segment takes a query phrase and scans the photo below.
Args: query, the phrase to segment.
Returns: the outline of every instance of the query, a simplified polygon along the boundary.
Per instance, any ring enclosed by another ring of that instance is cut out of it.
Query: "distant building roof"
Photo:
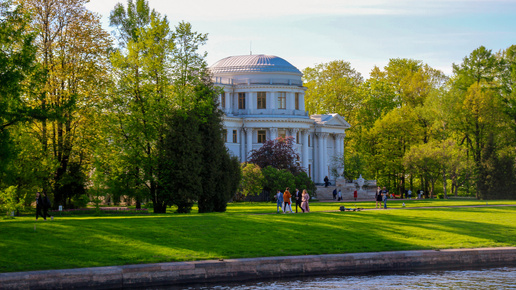
[[[231,56],[220,60],[210,67],[210,69],[214,75],[228,73],[264,72],[281,72],[292,73],[301,75],[302,73],[294,66],[284,59],[276,56],[260,54],[262,55],[251,55]]]

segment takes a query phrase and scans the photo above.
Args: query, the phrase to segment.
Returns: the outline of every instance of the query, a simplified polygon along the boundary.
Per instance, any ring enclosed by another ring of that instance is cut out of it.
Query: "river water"
[[[337,276],[314,277],[298,278],[269,281],[226,284],[211,284],[190,286],[186,286],[179,288],[161,288],[164,289],[221,289],[318,289],[516,289],[516,267],[506,267],[502,268],[497,268],[473,270],[432,271],[428,272],[411,272],[377,275]]]

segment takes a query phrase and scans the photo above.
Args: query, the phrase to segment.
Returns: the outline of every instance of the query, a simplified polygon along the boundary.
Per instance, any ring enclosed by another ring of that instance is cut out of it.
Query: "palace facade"
[[[226,146],[232,155],[240,157],[241,162],[246,162],[251,150],[260,148],[265,140],[280,137],[292,136],[295,141],[294,147],[300,155],[300,165],[304,168],[315,183],[322,183],[325,176],[332,178],[330,169],[335,156],[343,157],[345,130],[351,126],[343,117],[337,114],[317,115],[310,115],[305,111],[304,98],[306,89],[303,85],[301,72],[287,61],[280,57],[268,55],[244,55],[240,56],[231,56],[220,60],[210,67],[214,83],[223,89],[220,99],[220,105],[225,114],[224,121]]]

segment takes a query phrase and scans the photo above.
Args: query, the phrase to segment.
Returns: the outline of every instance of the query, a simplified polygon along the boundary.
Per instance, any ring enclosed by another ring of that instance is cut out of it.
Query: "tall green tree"
[[[26,96],[33,88],[38,86],[43,73],[36,60],[37,47],[33,44],[37,34],[30,29],[30,19],[29,14],[24,12],[20,5],[14,6],[12,1],[2,1],[0,3],[0,161],[0,189],[10,186],[19,184],[24,174],[16,169],[16,163],[23,158],[19,155],[24,149],[17,137],[20,127],[37,116],[38,112],[32,109],[25,100]],[[24,184],[13,188],[16,194],[23,189]]]
[[[199,129],[200,121],[195,112],[191,111],[185,116],[183,112],[175,111],[167,121],[167,128],[162,148],[159,148],[160,156],[158,168],[158,187],[153,197],[154,211],[160,213],[166,213],[166,207],[175,204],[179,213],[186,213],[190,212],[193,205],[200,197],[203,189],[202,185],[201,174],[203,166],[202,152],[203,148],[201,136]]]
[[[455,101],[450,108],[455,117],[451,119],[450,126],[457,134],[459,144],[463,144],[468,149],[467,153],[475,164],[475,174],[473,179],[477,184],[477,197],[480,197],[479,186],[484,183],[481,175],[479,175],[484,159],[483,155],[489,136],[493,136],[496,145],[495,152],[511,145],[514,141],[514,134],[510,134],[510,119],[504,111],[504,100],[501,94],[503,85],[499,76],[500,62],[491,51],[481,46],[464,58],[461,64],[453,66],[454,72],[451,82],[451,98]]]
[[[351,67],[349,62],[339,60],[327,63],[319,64],[312,68],[307,68],[303,70],[304,78],[304,84],[308,89],[305,95],[305,108],[312,114],[338,113],[348,119],[352,116],[354,111],[360,103],[359,95],[357,91],[360,85],[363,81],[361,74]]]
[[[479,191],[481,199],[516,199],[516,168],[514,160],[515,154],[512,152],[496,150],[493,135],[490,135],[483,153],[483,159],[479,171]]]
[[[511,120],[511,127],[516,134],[516,45],[513,45],[508,48],[497,55],[499,62],[498,71],[500,83],[501,83],[502,99],[504,107],[504,111]]]
[[[172,112],[175,105],[173,101],[172,82],[168,72],[171,63],[174,44],[168,20],[149,8],[147,1],[139,1],[135,4],[129,0],[126,13],[121,4],[117,5],[111,15],[111,24],[116,26],[120,32],[122,47],[111,55],[111,62],[113,67],[114,85],[111,92],[112,100],[106,117],[110,120],[107,124],[115,139],[114,146],[118,146],[124,157],[116,160],[123,162],[116,167],[128,168],[134,180],[132,184],[145,188],[147,192],[146,196],[153,201],[155,212],[164,212],[167,203],[163,201],[163,194],[159,192],[159,176],[160,148],[163,148],[164,137],[166,132],[166,120],[172,116]],[[135,197],[139,205],[141,197],[138,193]]]
[[[417,120],[417,116],[414,111],[407,107],[402,107],[391,111],[376,122],[374,127],[367,131],[366,136],[370,144],[374,144],[374,150],[376,154],[370,159],[371,169],[375,174],[378,183],[400,190],[405,189],[405,178],[406,174],[402,159],[411,147],[420,143],[422,129]]]
[[[37,87],[28,95],[29,105],[46,114],[27,130],[41,142],[40,160],[45,163],[55,163],[54,172],[48,172],[43,190],[53,192],[55,201],[54,206],[62,205],[66,207],[70,205],[72,197],[82,193],[86,185],[84,180],[76,179],[82,174],[76,174],[75,169],[83,173],[89,171],[94,142],[88,141],[96,138],[93,106],[102,102],[106,79],[108,50],[111,46],[111,40],[107,32],[103,30],[99,16],[87,10],[84,5],[86,0],[55,1],[49,0],[19,0],[25,10],[31,13],[31,29],[38,32],[35,42],[37,46],[37,59],[46,73],[45,83],[41,88]],[[76,184],[81,181],[80,189],[70,191],[70,185]]]
[[[210,81],[196,86],[195,92],[198,99],[202,100],[204,104],[209,104],[211,109],[205,117],[204,121],[200,126],[199,131],[203,145],[202,156],[203,163],[200,175],[202,182],[202,189],[198,201],[199,212],[224,212],[228,201],[234,196],[240,182],[240,169],[239,164],[236,160],[231,158],[223,139],[223,127],[222,112],[218,107],[218,90],[214,89]],[[234,178],[233,180],[227,178],[227,176]]]

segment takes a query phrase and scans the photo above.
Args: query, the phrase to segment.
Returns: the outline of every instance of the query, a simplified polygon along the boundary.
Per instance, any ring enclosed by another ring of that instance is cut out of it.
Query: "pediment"
[[[327,126],[331,126],[342,127],[345,129],[350,128],[351,126],[343,117],[336,113],[332,114],[324,115],[314,115],[310,116],[310,118],[320,125]]]

